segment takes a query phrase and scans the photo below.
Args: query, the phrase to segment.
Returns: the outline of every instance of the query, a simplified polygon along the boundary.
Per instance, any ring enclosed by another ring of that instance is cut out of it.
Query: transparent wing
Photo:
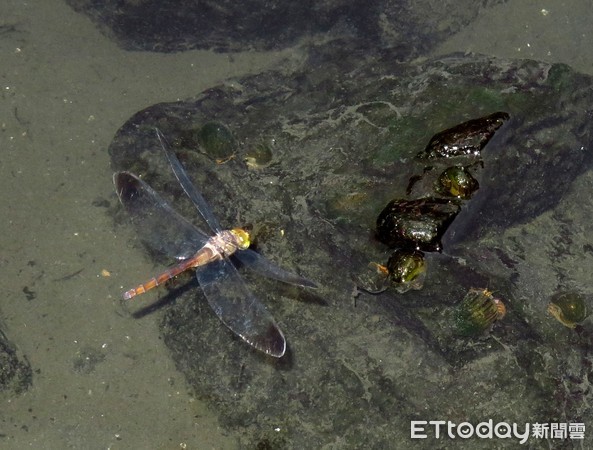
[[[113,178],[117,194],[122,204],[128,213],[141,239],[155,250],[176,259],[186,259],[191,256],[204,245],[208,237],[190,222],[178,213],[145,182],[129,172],[119,172],[114,174]]]
[[[195,205],[199,212],[210,227],[215,233],[222,231],[222,227],[205,200],[201,194],[188,177],[187,173],[174,153],[171,149],[165,137],[157,127],[156,133],[167,158],[177,179],[185,192]],[[236,253],[237,258],[244,264],[248,266],[252,269],[268,277],[292,284],[313,288],[317,287],[313,282],[283,269],[269,261],[257,253],[251,250]]]
[[[212,230],[215,233],[222,231],[222,227],[205,200],[201,194],[188,177],[187,173],[174,153],[171,149],[165,137],[159,129],[155,129],[158,138],[175,175],[182,188],[195,205],[201,215]]]
[[[286,348],[286,341],[283,334],[266,308],[249,290],[232,263],[227,259],[222,259],[196,268],[196,277],[211,307],[224,324],[232,331],[256,349],[278,358],[284,355]]]
[[[287,283],[310,288],[317,288],[317,285],[311,281],[294,273],[288,271],[278,266],[267,259],[260,254],[250,249],[235,252],[234,257],[250,269],[255,271],[267,277]]]

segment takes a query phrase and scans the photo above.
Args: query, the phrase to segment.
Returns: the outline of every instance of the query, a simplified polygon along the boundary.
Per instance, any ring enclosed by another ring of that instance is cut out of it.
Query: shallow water
[[[17,398],[2,397],[0,444],[3,448],[191,448],[236,448],[238,440],[218,426],[216,415],[189,394],[182,375],[176,371],[157,330],[161,311],[138,320],[130,317],[120,303],[121,292],[153,272],[154,267],[135,243],[132,229],[115,228],[105,205],[115,203],[107,147],[118,128],[135,112],[154,103],[187,98],[228,78],[270,67],[291,52],[225,55],[196,51],[166,55],[122,51],[101,34],[90,21],[57,0],[25,2],[13,0],[1,5],[2,86],[1,188],[0,216],[4,218],[4,232],[0,238],[3,297],[0,307],[3,330],[29,360],[35,373],[31,389]],[[484,11],[470,26],[440,45],[435,54],[457,51],[475,51],[497,56],[533,58],[569,64],[581,71],[593,74],[592,34],[589,29],[593,19],[589,1],[513,1]],[[155,301],[160,293],[152,293],[140,301]]]

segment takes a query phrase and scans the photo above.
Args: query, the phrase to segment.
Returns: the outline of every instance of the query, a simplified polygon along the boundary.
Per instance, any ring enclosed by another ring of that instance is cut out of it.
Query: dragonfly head
[[[238,249],[243,250],[247,249],[250,245],[251,244],[249,232],[242,228],[232,228],[234,229],[230,230],[232,234],[236,237],[237,241]]]

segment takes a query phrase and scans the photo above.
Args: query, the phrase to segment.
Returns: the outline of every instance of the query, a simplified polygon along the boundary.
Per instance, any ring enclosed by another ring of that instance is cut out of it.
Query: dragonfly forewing
[[[191,181],[188,175],[175,154],[171,149],[164,135],[156,128],[156,133],[159,140],[172,169],[178,181],[185,192],[194,204],[205,221],[212,230],[216,233],[222,231],[222,227],[204,198]]]
[[[269,312],[247,287],[234,266],[228,259],[222,259],[196,268],[196,276],[209,304],[221,321],[232,331],[256,349],[277,358],[283,357],[286,349],[286,339]]]
[[[119,172],[114,175],[114,182],[119,199],[129,215],[142,240],[155,250],[176,259],[185,259],[190,257],[207,242],[208,237],[190,222],[178,213],[145,182],[129,172]]]

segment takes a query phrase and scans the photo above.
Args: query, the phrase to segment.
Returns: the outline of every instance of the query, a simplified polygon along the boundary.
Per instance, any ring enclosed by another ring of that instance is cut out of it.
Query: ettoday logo
[[[411,421],[411,439],[428,439],[430,431],[433,438],[438,440],[442,437],[467,439],[474,436],[484,439],[516,439],[523,445],[529,438],[544,439],[584,439],[585,425],[581,423],[528,423],[522,424],[502,422],[495,423],[491,419],[474,425],[472,423],[464,422],[457,424],[453,422],[441,420],[434,421]]]

